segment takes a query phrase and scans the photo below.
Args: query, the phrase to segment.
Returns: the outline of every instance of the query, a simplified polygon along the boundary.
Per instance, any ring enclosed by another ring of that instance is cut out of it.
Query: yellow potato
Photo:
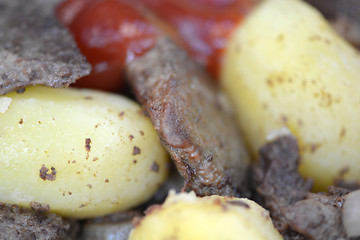
[[[168,158],[148,117],[144,116],[139,105],[123,97],[89,90],[63,89],[54,89],[43,87],[30,87],[23,94],[11,93],[0,98],[0,147],[0,202],[15,204],[27,207],[33,202],[37,202],[49,205],[52,212],[68,217],[81,218],[99,216],[120,210],[124,210],[137,205],[149,199],[166,177]]]
[[[225,239],[230,240],[235,239],[270,240],[283,239],[278,231],[274,228],[268,212],[253,201],[243,198],[224,197],[215,195],[201,198],[197,198],[194,192],[188,193],[181,193],[177,195],[171,191],[168,197],[162,206],[158,206],[152,207],[145,217],[137,224],[130,234],[130,240],[163,240],[167,239],[188,240],[198,240],[200,239],[213,240]]]
[[[272,131],[286,127],[297,137],[300,145],[301,156],[300,171],[304,176],[313,178],[315,182],[314,190],[324,190],[337,179],[360,182],[360,56],[359,52],[337,35],[322,16],[313,8],[302,1],[294,0],[267,0],[258,6],[235,32],[226,51],[225,63],[222,72],[222,85],[234,104],[237,112],[238,121],[253,154],[265,143],[267,137]]]

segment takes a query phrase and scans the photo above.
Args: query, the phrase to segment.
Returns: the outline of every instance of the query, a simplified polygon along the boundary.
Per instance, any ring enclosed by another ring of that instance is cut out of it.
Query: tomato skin
[[[159,33],[155,26],[154,26],[138,13],[137,9],[131,5],[131,1],[109,0],[71,0],[71,3],[79,7],[74,10],[74,14],[68,12],[69,17],[65,17],[67,12],[65,8],[72,5],[68,2],[58,8],[59,17],[64,24],[67,24],[79,48],[93,67],[91,74],[77,81],[74,86],[93,88],[109,91],[120,91],[124,83],[123,72],[126,62],[144,53],[156,43]]]
[[[205,66],[210,73],[217,79],[222,61],[222,55],[227,43],[227,41],[235,27],[242,21],[244,17],[255,5],[255,1],[251,0],[184,0],[180,1],[176,0],[140,0],[152,11],[156,13],[159,17],[175,28],[179,35],[183,44],[197,62]]]
[[[255,5],[254,0],[130,0],[65,0],[57,9],[56,13],[61,23],[69,28],[81,51],[92,65],[93,69],[89,76],[83,77],[76,82],[74,86],[100,89],[108,91],[121,91],[124,84],[123,72],[126,63],[143,54],[154,46],[159,36],[165,34],[170,36],[187,50],[197,62],[206,67],[214,79],[218,79],[219,71],[222,61],[222,55],[227,43],[227,40],[236,26]],[[143,17],[143,14],[149,11],[155,12],[156,18]]]
[[[66,0],[59,4],[57,8],[56,9],[56,15],[57,17],[64,26],[69,26],[73,21],[76,16],[87,6],[95,2],[95,0]]]

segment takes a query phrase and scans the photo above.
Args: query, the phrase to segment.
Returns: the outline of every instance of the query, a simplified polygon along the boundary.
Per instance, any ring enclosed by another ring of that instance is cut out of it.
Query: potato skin
[[[301,158],[300,171],[303,176],[313,178],[315,182],[314,190],[325,190],[327,186],[333,184],[339,179],[348,182],[360,180],[360,63],[360,53],[335,33],[320,14],[314,9],[302,1],[294,0],[267,0],[258,6],[235,32],[226,51],[225,61],[222,73],[222,86],[230,97],[236,109],[238,120],[247,142],[255,157],[258,150],[266,141],[267,136],[274,130],[287,127],[299,141]]]
[[[148,210],[146,215],[135,227],[130,234],[130,240],[156,240],[175,239],[180,240],[203,239],[211,240],[224,239],[237,239],[270,240],[282,239],[281,235],[274,227],[267,211],[260,206],[255,202],[244,198],[226,197],[214,195],[201,198],[196,197],[195,192],[174,194],[176,192],[171,192],[162,206],[154,206]]]
[[[137,205],[150,198],[167,176],[168,155],[162,146],[154,129],[148,117],[143,115],[142,110],[138,104],[123,97],[91,90],[63,89],[54,89],[43,87],[30,87],[23,94],[12,93],[8,94],[2,99],[12,99],[7,108],[2,107],[4,113],[0,113],[1,126],[0,131],[0,202],[15,204],[27,207],[33,202],[37,202],[50,205],[51,211],[66,217],[80,218],[100,216],[116,211],[124,210]]]

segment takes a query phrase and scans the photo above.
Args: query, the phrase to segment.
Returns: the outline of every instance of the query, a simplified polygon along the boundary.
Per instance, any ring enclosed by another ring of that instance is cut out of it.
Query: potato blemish
[[[44,163],[39,171],[39,176],[42,180],[46,181],[45,180],[53,181],[56,180],[56,176],[57,172],[55,168],[53,167],[51,167],[51,172],[49,173],[48,174],[49,170],[49,169],[45,167]]]

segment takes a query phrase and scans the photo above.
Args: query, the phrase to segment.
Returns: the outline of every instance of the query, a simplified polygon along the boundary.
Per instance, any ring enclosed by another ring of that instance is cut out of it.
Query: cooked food
[[[62,89],[56,90],[43,87],[26,87],[30,85],[41,84],[56,87],[67,86],[82,74],[88,74],[89,66],[73,47],[70,37],[69,48],[49,45],[51,31],[55,31],[51,37],[62,37],[54,33],[63,31],[50,14],[46,11],[40,20],[36,18],[36,10],[46,8],[50,13],[55,1],[48,5],[43,1],[35,1],[30,8],[24,8],[21,1],[13,4],[5,3],[4,11],[7,17],[2,20],[14,34],[13,38],[5,39],[10,43],[1,45],[5,53],[16,53],[16,63],[27,62],[26,69],[21,67],[6,68],[6,77],[2,78],[1,87],[2,93],[17,90],[1,97],[1,143],[2,147],[0,158],[2,183],[0,189],[0,201],[27,207],[34,201],[48,205],[51,211],[67,217],[78,218],[92,217],[130,208],[137,205],[150,197],[165,178],[167,172],[166,163],[167,156],[149,122],[137,105],[121,97],[93,91],[67,90]],[[195,190],[201,195],[217,194],[230,195],[246,194],[248,158],[231,114],[227,109],[225,97],[212,85],[206,82],[209,77],[180,50],[168,40],[160,40],[154,50],[128,65],[129,75],[138,94],[142,91],[139,87],[144,76],[140,64],[148,58],[152,59],[154,65],[164,65],[158,68],[151,77],[159,78],[173,96],[164,94],[164,98],[144,103],[154,106],[162,100],[167,106],[163,112],[149,112],[154,122],[163,121],[164,125],[157,125],[163,141],[176,159],[180,171],[186,178],[186,186]],[[46,42],[36,47],[28,38],[20,36],[21,29],[27,27],[16,21],[12,24],[10,10],[14,10],[15,16],[30,15],[35,19],[29,22],[39,28],[30,26],[22,30],[36,42],[37,37]],[[75,58],[80,59],[78,69],[85,69],[80,75],[65,67],[72,67],[72,55],[67,54],[73,50]],[[145,90],[158,96],[165,93],[149,85]],[[32,77],[17,78],[17,74],[24,74],[32,71]],[[177,74],[180,79],[168,79],[164,74]],[[65,77],[56,73],[58,68],[67,72]],[[30,47],[39,54],[32,58]],[[9,57],[4,56],[4,65],[8,64]],[[162,53],[170,49],[170,53],[161,57]],[[181,87],[172,88],[174,83]],[[22,48],[15,48],[15,42]],[[148,96],[136,95],[142,99]],[[143,65],[146,69],[153,66]],[[65,38],[69,36],[65,30]],[[181,108],[188,107],[187,111]]]
[[[56,13],[59,19],[71,32],[79,48],[93,67],[90,75],[80,79],[76,82],[75,86],[80,87],[92,88],[115,92],[124,91],[124,69],[127,62],[140,55],[152,48],[157,40],[160,33],[156,27],[144,17],[142,13],[136,7],[135,1],[121,0],[68,0],[63,2],[56,8]]]
[[[96,91],[71,89],[56,89],[37,86],[29,88],[21,94],[15,92],[5,95],[2,99],[6,98],[11,99],[9,106],[0,116],[1,127],[0,132],[0,182],[0,202],[27,206],[34,201],[49,205],[51,211],[67,217],[79,218],[99,216],[133,207],[149,199],[165,179],[167,175],[168,156],[159,139],[148,117],[144,116],[139,105],[124,97]]]
[[[299,148],[296,139],[290,135],[283,135],[268,143],[261,148],[259,161],[254,168],[254,183],[257,194],[263,201],[263,206],[270,210],[270,214],[275,226],[284,237],[286,239],[341,239],[346,237],[344,228],[341,217],[341,211],[344,200],[344,196],[350,192],[346,189],[330,187],[328,194],[320,193],[309,193],[312,186],[312,181],[307,179],[302,178],[298,172],[298,165],[301,160],[299,157]]]
[[[178,41],[196,62],[205,67],[208,73],[212,76],[211,80],[218,82],[219,78],[219,74],[222,64],[223,53],[226,48],[228,40],[233,31],[252,10],[259,0],[233,0],[229,1],[197,0],[183,0],[180,2],[176,0],[138,0],[137,2],[143,4],[154,14],[166,24],[165,25],[176,32],[172,36],[176,35]]]
[[[77,86],[94,88],[112,91],[124,90],[124,80],[123,73],[126,63],[143,54],[153,47],[160,37],[165,34],[184,47],[196,62],[205,67],[214,78],[208,79],[217,81],[219,70],[221,66],[223,52],[226,47],[227,41],[235,27],[254,6],[257,0],[214,1],[184,0],[180,2],[176,0],[137,0],[133,1],[123,0],[65,0],[57,7],[56,14],[61,22],[70,29],[79,48],[87,57],[93,68],[91,74],[76,82]]]
[[[346,235],[342,220],[342,216],[341,212],[343,199],[342,196],[333,196],[331,192],[329,196],[322,194],[309,194],[306,199],[297,202],[282,209],[282,211],[287,223],[293,230],[309,239],[346,239]]]
[[[313,182],[300,176],[298,172],[298,166],[300,161],[298,144],[295,138],[290,135],[284,135],[264,145],[259,151],[260,155],[257,163],[254,167],[253,184],[256,190],[256,192],[263,200],[264,207],[270,210],[275,226],[281,233],[286,233],[288,231],[288,227],[281,211],[281,209],[295,203],[300,200],[304,199],[307,194],[311,189]]]
[[[202,239],[213,240],[222,239],[251,239],[255,240],[266,239],[270,240],[282,239],[281,235],[274,227],[267,211],[255,202],[245,198],[238,198],[215,196],[209,196],[201,198],[195,196],[194,192],[186,193],[181,193],[176,195],[171,191],[169,195],[162,206],[154,206],[147,210],[146,216],[135,224],[135,227],[130,234],[130,240],[140,240],[144,239],[151,240],[179,239],[177,240]]]
[[[222,84],[235,106],[239,125],[252,152],[255,156],[257,151],[267,140],[267,136],[274,130],[287,127],[299,142],[301,160],[299,168],[301,175],[314,179],[314,189],[318,191],[325,190],[327,186],[340,182],[351,183],[360,181],[359,147],[360,139],[359,130],[360,112],[358,112],[360,99],[358,92],[360,91],[360,54],[357,50],[335,33],[320,13],[303,2],[296,0],[269,0],[262,3],[254,10],[236,31],[228,47],[224,64]]]
[[[69,230],[70,224],[64,220],[59,216],[53,213],[48,213],[48,208],[37,203],[31,204],[35,207],[36,211],[21,208],[17,206],[4,204],[0,204],[0,239],[5,239],[9,240],[16,239],[67,239],[70,233]]]
[[[20,90],[27,86],[39,84],[55,87],[63,87],[68,86],[76,80],[90,72],[90,66],[86,61],[77,48],[69,32],[60,25],[54,15],[54,7],[60,0],[24,0],[14,1],[0,0],[0,84],[0,95],[16,90]]]
[[[58,0],[0,1],[0,28],[5,29],[0,35],[0,131],[0,238],[89,239],[121,238],[127,240],[133,218],[136,228],[131,235],[134,240],[164,237],[219,239],[225,238],[284,239],[341,239],[358,236],[356,208],[358,196],[346,188],[329,187],[328,193],[310,193],[314,178],[315,190],[323,190],[329,183],[358,189],[360,167],[355,158],[358,146],[356,109],[360,54],[334,32],[319,14],[299,0],[265,0],[256,8],[257,0],[214,1],[138,0],[66,0],[57,9],[58,18],[71,32],[79,48],[94,68],[89,76],[90,66],[80,54],[70,36],[56,21],[53,10]],[[124,92],[141,103],[142,107],[133,101],[119,95],[90,90],[68,89],[52,89],[47,87],[67,87],[80,77],[80,86]],[[150,207],[145,218],[135,220],[139,212],[154,203],[161,203],[172,186],[181,191],[195,191],[170,196],[163,205]],[[234,119],[234,110],[238,116],[252,154],[258,161],[251,164]],[[223,86],[232,98],[235,108],[229,104],[227,98],[208,74],[216,75],[223,68]],[[357,45],[356,24],[350,28],[339,25],[348,40]],[[167,149],[181,175],[173,175],[161,186],[170,169]],[[228,196],[249,196],[267,208],[269,212],[247,199]],[[134,96],[123,87],[125,78],[133,91]],[[223,51],[230,39],[223,64]],[[179,45],[188,50],[192,60]],[[136,206],[134,214],[127,210]]]
[[[222,106],[225,98],[223,94],[213,83],[208,83],[212,79],[180,48],[175,46],[172,40],[163,40],[169,31],[151,17],[149,12],[143,9],[141,2],[117,1],[112,0],[90,1],[88,5],[85,0],[69,0],[60,5],[57,9],[57,13],[61,21],[70,28],[80,48],[89,56],[95,69],[90,76],[91,80],[88,86],[93,87],[103,83],[98,78],[104,75],[111,75],[115,83],[106,82],[104,86],[118,86],[122,80],[119,76],[122,72],[126,73],[129,85],[133,88],[136,98],[148,113],[162,141],[176,163],[179,170],[186,179],[185,187],[190,187],[201,195],[217,194],[228,195],[236,195],[240,193],[246,194],[246,186],[248,159],[232,115],[226,111],[227,106]],[[111,74],[114,65],[117,73]]]
[[[28,208],[33,201],[49,205],[51,211],[67,217],[80,218],[103,215],[135,206],[149,199],[167,176],[167,154],[163,148],[148,118],[143,115],[139,105],[123,97],[92,91],[68,90],[61,89],[57,90],[41,87],[33,87],[20,94],[13,92],[0,98],[0,117],[2,125],[0,132],[0,176],[1,180],[0,191],[0,202],[15,204]],[[29,85],[40,84],[55,87],[65,87],[80,77],[89,73],[90,67],[78,50],[68,31],[61,27],[54,15],[54,7],[60,1],[50,1],[35,0],[31,1],[2,1],[0,26],[7,32],[0,35],[0,53],[1,63],[0,94],[16,90],[20,93]]]
[[[201,196],[214,194],[234,196],[240,193],[246,193],[246,187],[247,171],[249,162],[240,136],[227,104],[225,96],[208,81],[209,76],[197,65],[189,59],[188,55],[167,38],[160,39],[156,46],[147,53],[129,63],[126,70],[130,79],[129,84],[133,87],[134,93],[149,115],[165,147],[169,152],[179,171],[185,178],[185,185]]]

